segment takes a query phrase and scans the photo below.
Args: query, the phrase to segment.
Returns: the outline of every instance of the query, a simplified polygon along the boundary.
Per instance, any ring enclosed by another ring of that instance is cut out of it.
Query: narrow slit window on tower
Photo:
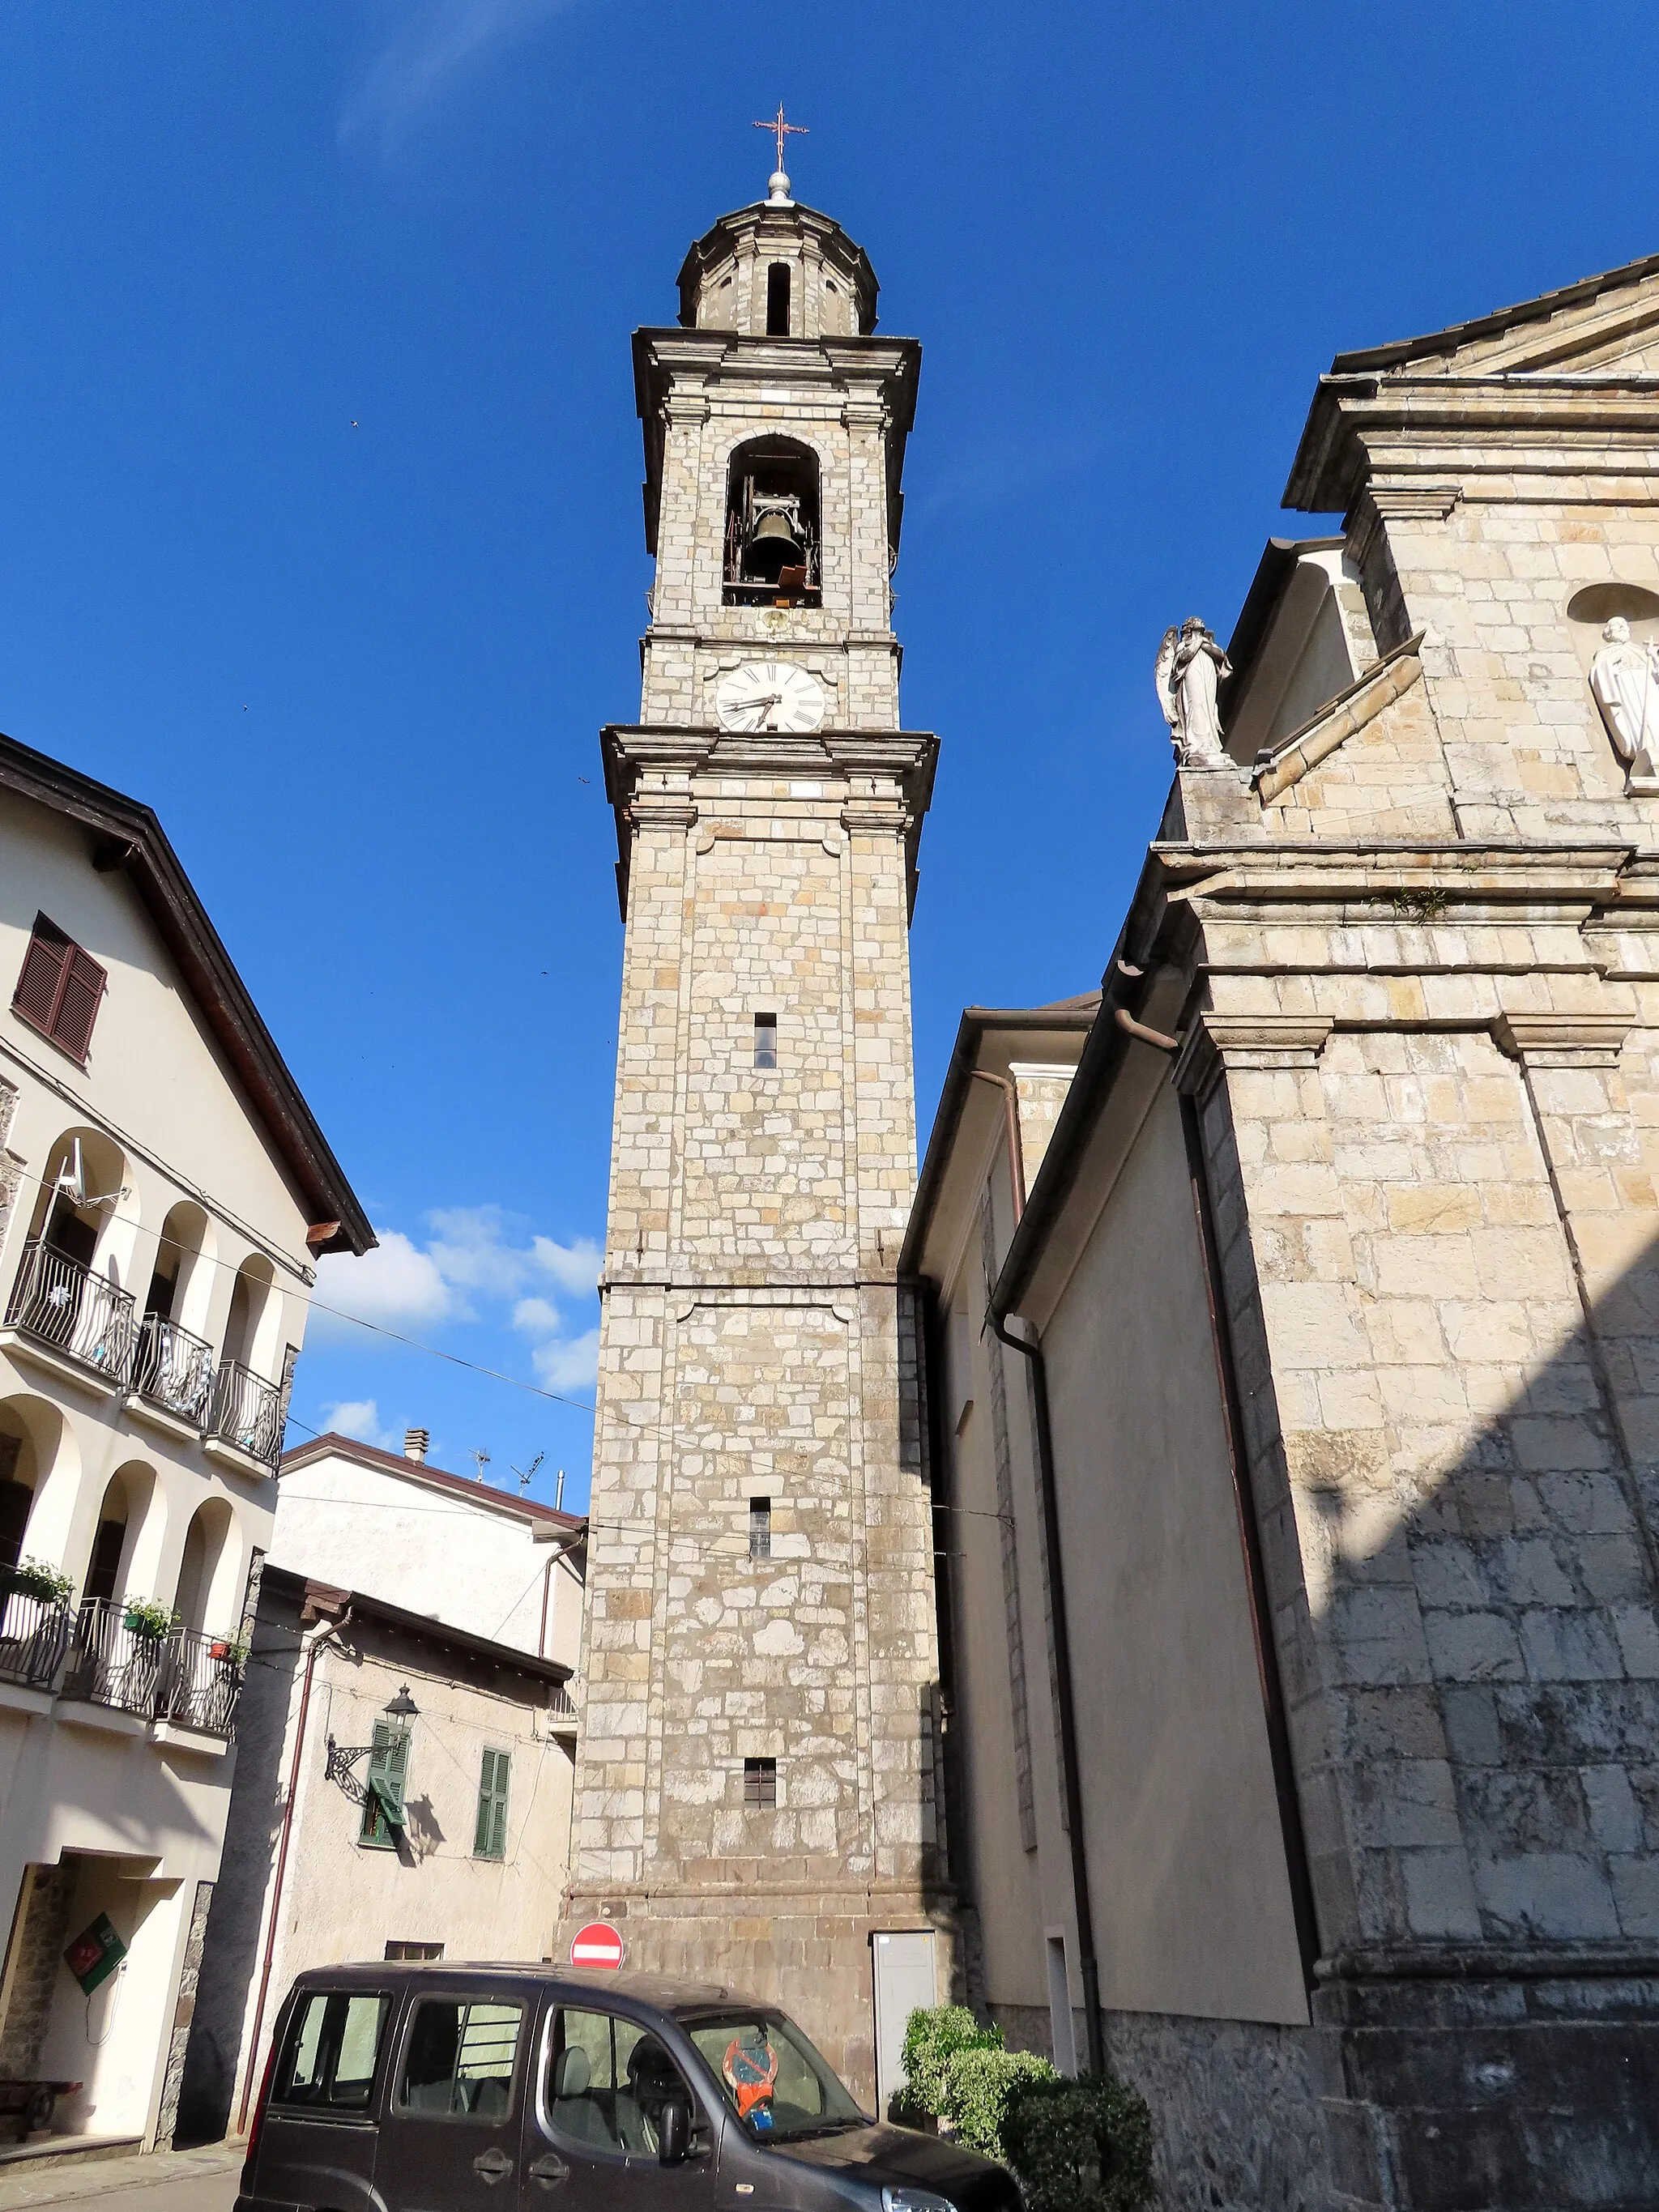
[[[767,287],[767,335],[787,337],[790,333],[791,269],[787,263],[770,264],[768,269]]]
[[[744,1758],[744,1803],[747,1808],[775,1808],[776,1805],[776,1760],[773,1758]]]
[[[775,1012],[757,1012],[754,1018],[754,1065],[757,1068],[775,1069],[777,1066],[777,1018]]]
[[[771,1557],[771,1503],[769,1498],[754,1498],[750,1502],[749,1535],[749,1554],[752,1560],[767,1560]]]

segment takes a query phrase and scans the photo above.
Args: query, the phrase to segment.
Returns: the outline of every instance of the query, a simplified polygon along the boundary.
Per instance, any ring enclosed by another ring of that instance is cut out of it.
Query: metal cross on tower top
[[[784,169],[787,135],[808,135],[809,127],[788,124],[786,118],[784,107],[781,102],[775,119],[756,121],[751,126],[767,130],[775,136],[777,153],[777,166],[775,173],[769,181],[770,203],[774,204],[788,204],[789,179]]]

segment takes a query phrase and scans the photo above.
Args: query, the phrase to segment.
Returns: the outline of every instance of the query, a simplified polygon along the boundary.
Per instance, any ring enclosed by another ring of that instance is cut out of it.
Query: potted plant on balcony
[[[66,1604],[73,1590],[72,1579],[47,1564],[33,1559],[25,1559],[0,1569],[0,1595],[19,1595],[32,1597],[46,1606]]]
[[[212,1639],[210,1645],[210,1657],[228,1673],[240,1671],[248,1656],[248,1645],[245,1640],[228,1637]]]
[[[174,1625],[174,1615],[171,1609],[151,1601],[130,1597],[125,1601],[124,1624],[128,1632],[135,1637],[158,1643],[167,1637]]]

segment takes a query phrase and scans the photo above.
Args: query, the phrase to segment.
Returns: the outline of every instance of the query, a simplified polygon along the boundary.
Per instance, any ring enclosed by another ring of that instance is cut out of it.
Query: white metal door
[[[878,2118],[887,2117],[890,2098],[903,2084],[902,2054],[907,2025],[912,2011],[937,2004],[934,1930],[878,1932],[872,1936]]]

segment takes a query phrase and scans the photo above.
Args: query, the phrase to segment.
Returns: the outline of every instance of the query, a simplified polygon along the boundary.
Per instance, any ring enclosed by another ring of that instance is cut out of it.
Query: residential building
[[[1021,2041],[1112,2063],[1149,2098],[1169,2206],[1523,2212],[1651,2203],[1659,2168],[1659,971],[1654,945],[1659,702],[1659,256],[1471,324],[1337,360],[1319,386],[1285,496],[1294,507],[1345,517],[1340,537],[1270,544],[1229,645],[1218,706],[1182,688],[1204,639],[1183,625],[1163,663],[1180,765],[1082,1045],[1043,1044],[1053,1073],[1028,1085],[1012,1068],[1038,1013],[969,1018],[934,1129],[902,1264],[929,1299],[934,1480],[951,1533],[955,1866],[977,1927],[970,1990]],[[1016,1076],[1010,1120],[973,1071]]]
[[[656,562],[638,720],[604,732],[625,938],[593,1474],[589,1631],[568,1931],[603,1912],[623,1924],[632,1965],[750,1990],[786,2003],[863,2095],[875,2094],[881,1962],[914,1953],[923,1997],[950,1979],[951,1927],[938,1818],[932,1518],[921,1462],[911,1307],[896,1271],[915,1176],[908,929],[937,744],[902,725],[890,577],[898,555],[902,472],[921,360],[915,340],[876,335],[877,282],[866,255],[832,220],[793,201],[780,168],[767,200],[721,218],[689,252],[679,277],[679,324],[635,334],[635,386],[646,450],[646,540]]]
[[[246,2127],[277,2006],[296,1973],[317,1965],[410,1956],[532,1960],[550,1957],[568,1869],[576,1713],[568,1686],[580,1666],[586,1521],[428,1465],[426,1432],[411,1430],[403,1456],[332,1434],[285,1454],[272,1547],[264,1566],[239,1723],[238,1778],[205,1943],[179,2115],[180,2135],[198,2142]]]
[[[229,1801],[250,1570],[270,1541],[286,1404],[319,1252],[369,1248],[373,1231],[151,811],[25,747],[0,738],[0,1903],[10,1927],[0,1981],[0,2075],[81,2082],[54,2116],[60,2130],[154,2142],[169,2138],[188,2019],[188,1965],[199,1949]],[[64,1961],[66,1946],[91,1940],[86,1991]]]

